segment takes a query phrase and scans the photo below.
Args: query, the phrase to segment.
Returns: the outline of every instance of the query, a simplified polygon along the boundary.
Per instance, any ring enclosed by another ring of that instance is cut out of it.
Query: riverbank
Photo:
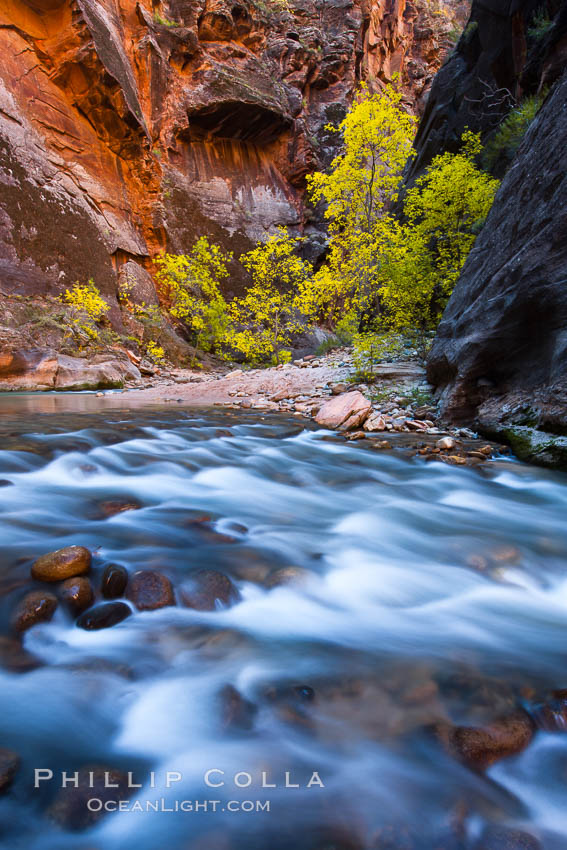
[[[347,441],[362,441],[377,449],[400,447],[407,453],[414,453],[460,465],[478,465],[503,448],[479,439],[475,432],[467,428],[451,427],[439,421],[436,403],[421,364],[414,359],[376,364],[372,382],[357,382],[351,349],[341,348],[321,356],[309,355],[292,363],[266,368],[173,369],[153,368],[151,374],[141,375],[119,392],[109,390],[96,392],[96,401],[88,404],[89,411],[117,405],[130,407],[177,404],[190,407],[251,411],[296,416],[337,432]],[[45,403],[45,412],[58,406]]]

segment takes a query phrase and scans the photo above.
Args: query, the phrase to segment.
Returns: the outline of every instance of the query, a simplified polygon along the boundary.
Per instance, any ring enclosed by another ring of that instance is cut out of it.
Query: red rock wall
[[[203,233],[240,251],[281,224],[322,241],[321,226],[304,205],[305,174],[328,163],[336,152],[336,139],[324,126],[341,119],[358,79],[367,78],[373,86],[401,72],[410,105],[417,109],[448,45],[448,35],[459,7],[453,0],[435,5],[426,0],[293,0],[293,13],[273,0],[169,0],[0,0],[0,289],[6,292],[57,292],[76,281],[92,277],[114,306],[119,269],[130,260],[151,270],[151,257],[162,248],[184,251]],[[120,324],[117,305],[111,315]]]

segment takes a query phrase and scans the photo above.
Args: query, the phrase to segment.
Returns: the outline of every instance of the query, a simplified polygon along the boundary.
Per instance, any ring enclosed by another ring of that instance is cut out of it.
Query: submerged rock
[[[530,743],[534,734],[534,725],[530,717],[525,712],[517,712],[483,727],[459,726],[440,729],[439,735],[448,751],[458,759],[473,769],[483,770],[499,760],[522,752]]]
[[[47,622],[51,620],[58,606],[58,601],[54,594],[41,590],[28,593],[21,601],[16,609],[12,621],[12,625],[15,631],[22,632],[32,627],[38,623]]]
[[[233,729],[248,730],[252,728],[254,718],[257,712],[257,707],[250,701],[243,697],[237,689],[232,684],[228,684],[221,689],[219,696],[221,710],[222,726],[226,729]]]
[[[33,578],[40,581],[51,582],[60,581],[87,573],[90,569],[91,563],[91,553],[87,548],[80,546],[69,546],[44,555],[37,559],[32,566],[31,573]]]
[[[523,831],[501,827],[491,827],[486,828],[477,844],[474,845],[474,850],[542,850],[542,844],[532,835]]]
[[[299,585],[307,583],[314,575],[311,571],[301,567],[290,566],[280,568],[271,573],[268,577],[265,582],[266,587],[271,588],[288,585]]]
[[[362,425],[372,410],[371,402],[358,391],[351,391],[335,397],[324,404],[315,417],[317,424],[330,429],[351,430]]]
[[[20,766],[20,758],[18,754],[13,751],[8,749],[0,748],[0,794],[4,793],[11,785]]]
[[[132,610],[126,603],[120,602],[106,602],[98,605],[88,610],[81,615],[77,621],[77,626],[86,630],[98,630],[111,627],[123,621],[132,614]]]
[[[173,587],[170,580],[160,572],[144,570],[134,573],[128,585],[127,597],[140,611],[147,611],[175,605]]]
[[[111,800],[122,800],[128,796],[128,776],[118,769],[97,765],[87,766],[78,771],[79,775],[78,787],[69,786],[65,788],[61,788],[49,810],[49,815],[64,828],[70,830],[80,830],[88,828],[97,822],[105,814],[104,803]],[[103,806],[100,811],[91,811],[87,804],[90,799],[102,800]]]
[[[180,593],[183,604],[187,607],[202,611],[214,611],[219,603],[224,607],[229,607],[239,601],[240,595],[237,589],[229,577],[217,571],[211,570],[202,570],[183,585]]]

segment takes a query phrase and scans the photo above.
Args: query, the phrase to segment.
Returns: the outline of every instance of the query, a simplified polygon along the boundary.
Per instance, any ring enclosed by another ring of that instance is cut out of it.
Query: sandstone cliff
[[[455,139],[464,123],[475,117],[479,128],[490,133],[491,122],[470,92],[485,89],[483,82],[508,89],[515,97],[524,92],[550,87],[548,96],[524,138],[496,196],[492,210],[468,258],[441,322],[429,359],[428,372],[431,381],[440,389],[445,417],[466,422],[475,416],[484,428],[502,433],[504,425],[533,426],[540,430],[562,435],[567,427],[567,203],[567,76],[564,72],[567,55],[567,2],[563,4],[536,39],[528,30],[530,19],[525,13],[530,4],[510,4],[503,15],[499,2],[473,5],[472,20],[479,20],[475,33],[481,39],[474,65],[467,68],[464,57],[453,56],[437,77],[418,141],[422,164],[429,158],[429,150]],[[539,436],[536,458],[553,460],[553,440]],[[500,16],[500,40],[485,34],[485,23]],[[516,434],[510,430],[509,437],[521,448]],[[482,55],[486,44],[490,57]]]
[[[423,0],[291,0],[179,0],[0,0],[0,288],[5,296],[15,293],[57,294],[72,283],[92,278],[113,308],[109,316],[115,328],[122,326],[116,295],[118,282],[126,273],[135,283],[133,296],[151,303],[156,297],[147,270],[152,270],[151,258],[161,249],[184,251],[203,233],[239,252],[280,224],[312,236],[313,253],[323,240],[320,224],[304,202],[305,173],[325,165],[335,153],[336,139],[324,126],[341,119],[358,79],[367,77],[374,85],[400,72],[411,104],[418,108],[451,40],[458,3]]]

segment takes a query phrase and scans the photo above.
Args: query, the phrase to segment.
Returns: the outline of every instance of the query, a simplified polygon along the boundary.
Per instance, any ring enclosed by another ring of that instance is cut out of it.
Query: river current
[[[567,847],[567,736],[539,729],[528,749],[477,774],[446,753],[436,732],[441,724],[480,725],[567,686],[567,477],[501,457],[472,470],[347,443],[298,419],[180,408],[123,409],[119,398],[101,411],[87,395],[71,401],[11,396],[0,399],[0,618],[4,636],[36,556],[75,543],[93,550],[92,583],[96,588],[106,563],[163,571],[177,589],[196,569],[214,569],[232,577],[241,599],[232,607],[204,613],[179,605],[133,615],[113,628],[92,632],[79,629],[61,606],[52,620],[26,632],[22,645],[37,660],[26,669],[0,668],[0,745],[20,753],[22,764],[11,791],[0,797],[0,842],[13,850],[347,850],[351,849],[456,850],[474,847],[487,827],[507,827],[533,833],[547,850]],[[126,804],[81,833],[64,829],[50,816],[65,771],[71,773],[89,764],[132,773]],[[298,580],[270,586],[270,575],[293,566]],[[33,788],[35,770],[53,771],[53,778]],[[100,506],[108,503],[137,507],[108,515]]]

